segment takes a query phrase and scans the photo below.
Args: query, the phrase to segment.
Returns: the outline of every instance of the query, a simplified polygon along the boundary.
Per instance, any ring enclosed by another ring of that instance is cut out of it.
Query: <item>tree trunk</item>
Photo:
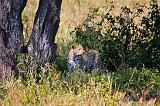
[[[32,32],[31,37],[28,43],[27,48],[23,46],[23,32],[21,14],[23,10],[26,5],[27,0],[0,0],[0,79],[3,78],[11,76],[13,72],[14,75],[18,73],[18,71],[16,67],[17,61],[17,54],[21,52],[22,51],[23,53],[26,49],[33,60],[38,62],[42,65],[44,64],[53,62],[55,58],[57,46],[54,42],[57,31],[59,27],[60,17],[59,18],[60,14],[62,0],[40,0],[39,6],[36,15]]]
[[[16,61],[17,55],[20,51],[20,50],[23,45],[23,30],[22,25],[21,14],[26,4],[27,0],[0,0],[0,78],[4,78],[10,76],[12,73],[17,74],[18,72],[16,68]]]
[[[28,44],[28,51],[32,58],[33,59],[41,64],[49,63],[54,61],[56,53],[57,46],[56,45],[54,42],[55,38],[59,25],[60,20],[60,16],[61,4],[62,0],[40,0],[39,6],[37,11],[35,19],[33,28],[32,33],[30,40]]]

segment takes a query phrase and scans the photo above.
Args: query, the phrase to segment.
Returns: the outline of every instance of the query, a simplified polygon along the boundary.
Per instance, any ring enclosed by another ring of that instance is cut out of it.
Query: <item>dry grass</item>
[[[54,71],[54,72],[51,78],[52,82],[51,81],[47,79],[43,79],[44,82],[40,83],[35,83],[33,79],[28,80],[25,85],[21,78],[17,80],[12,79],[12,80],[8,82],[4,82],[2,86],[0,88],[0,106],[53,106],[154,106],[156,101],[156,99],[151,99],[148,101],[142,101],[142,98],[138,101],[128,101],[128,102],[123,100],[126,93],[116,92],[113,94],[111,94],[112,90],[112,87],[110,86],[106,76],[103,75],[99,77],[95,74],[97,73],[90,74],[83,72],[74,73],[72,74],[70,79],[66,80],[62,77],[58,71]]]
[[[109,92],[105,91],[108,87],[102,82],[97,82],[94,76],[82,72],[78,73],[72,75],[72,78],[68,81],[67,81],[60,76],[59,77],[59,72],[55,72],[52,77],[52,82],[46,79],[44,79],[45,83],[36,83],[35,84],[33,80],[28,81],[26,86],[21,79],[14,81],[14,80],[10,82],[5,82],[2,87],[1,85],[0,98],[0,105],[3,106],[21,106],[25,105],[42,106],[107,106],[112,106],[118,104],[120,100],[121,101],[124,96],[124,93],[119,93],[118,91],[115,95],[111,95]],[[80,79],[74,80],[74,79],[76,77]],[[102,76],[100,80],[104,80]],[[86,78],[86,81],[81,81]],[[103,87],[106,86],[106,88]],[[83,77],[81,78],[78,77]]]

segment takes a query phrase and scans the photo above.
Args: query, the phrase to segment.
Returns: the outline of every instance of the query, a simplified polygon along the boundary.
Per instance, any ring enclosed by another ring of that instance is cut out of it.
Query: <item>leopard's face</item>
[[[75,56],[82,56],[85,52],[82,46],[83,45],[77,44],[79,45],[74,45],[73,49],[74,55]]]
[[[74,45],[70,51],[69,50],[68,61],[71,66],[71,69],[76,69],[74,68],[78,67],[82,69],[83,69],[83,62],[84,64],[83,59],[83,55],[85,51],[84,51],[83,47],[79,44],[78,45]]]

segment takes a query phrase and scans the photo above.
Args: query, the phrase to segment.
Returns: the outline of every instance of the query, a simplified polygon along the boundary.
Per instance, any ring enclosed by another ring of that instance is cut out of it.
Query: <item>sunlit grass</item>
[[[28,81],[24,83],[24,82],[20,77],[18,80],[14,80],[10,82],[4,82],[2,87],[1,85],[0,95],[1,93],[0,101],[0,105],[3,106],[14,105],[18,106],[27,105],[54,106],[103,106],[107,105],[111,106],[115,104],[118,104],[118,101],[121,101],[124,96],[124,93],[120,93],[118,92],[112,96],[108,90],[109,90],[109,84],[106,78],[107,77],[103,75],[100,77],[95,74],[91,74],[79,71],[80,72],[73,73],[66,81],[66,77],[60,76],[60,72],[56,71],[55,71],[50,78],[45,78],[41,80],[43,81],[39,83],[35,83],[33,79],[29,80]]]
[[[139,101],[127,101],[123,99],[127,98],[125,96],[126,92],[118,91],[114,91],[115,87],[114,89],[111,84],[112,80],[115,80],[112,78],[110,79],[108,75],[105,73],[98,72],[88,73],[82,71],[74,72],[69,76],[67,76],[63,74],[59,71],[52,69],[51,69],[49,74],[47,77],[41,76],[42,79],[38,82],[40,83],[35,83],[35,80],[33,76],[29,76],[33,78],[31,79],[22,79],[22,76],[17,79],[12,79],[9,81],[5,81],[1,84],[0,91],[0,105],[3,106],[21,106],[25,105],[26,106],[30,105],[37,106],[134,106],[132,105],[139,106],[152,106],[156,103],[156,99],[150,99],[149,101],[145,101],[140,99]],[[117,78],[122,78],[118,76],[113,76]],[[127,75],[130,75],[130,72],[128,72]],[[137,80],[133,79],[131,79],[135,81]],[[123,87],[123,82],[122,85]]]

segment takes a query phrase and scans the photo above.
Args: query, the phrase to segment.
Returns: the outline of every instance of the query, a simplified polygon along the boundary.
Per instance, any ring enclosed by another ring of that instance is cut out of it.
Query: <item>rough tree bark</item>
[[[28,44],[28,51],[29,53],[35,61],[37,61],[42,64],[53,62],[55,58],[56,50],[57,47],[55,43],[54,42],[57,31],[59,26],[60,18],[60,13],[62,0],[40,0],[39,6],[37,11],[36,15],[32,32],[31,38]]]
[[[11,75],[13,73],[17,75],[18,71],[16,68],[16,62],[17,54],[22,50],[24,50],[23,41],[23,32],[21,14],[26,4],[27,0],[0,0],[0,79],[7,76],[7,77]],[[59,26],[60,18],[60,13],[62,0],[40,0],[39,6],[36,15],[32,32],[31,37],[28,43],[27,47],[29,55],[33,59],[38,62],[42,64],[49,63],[53,61],[54,61],[56,52],[56,45],[54,42],[57,31]]]
[[[16,68],[16,59],[17,55],[20,51],[20,50],[23,45],[23,34],[22,25],[21,14],[26,4],[27,0],[0,0],[0,78],[4,78],[11,75],[12,73],[17,74],[18,72]]]

